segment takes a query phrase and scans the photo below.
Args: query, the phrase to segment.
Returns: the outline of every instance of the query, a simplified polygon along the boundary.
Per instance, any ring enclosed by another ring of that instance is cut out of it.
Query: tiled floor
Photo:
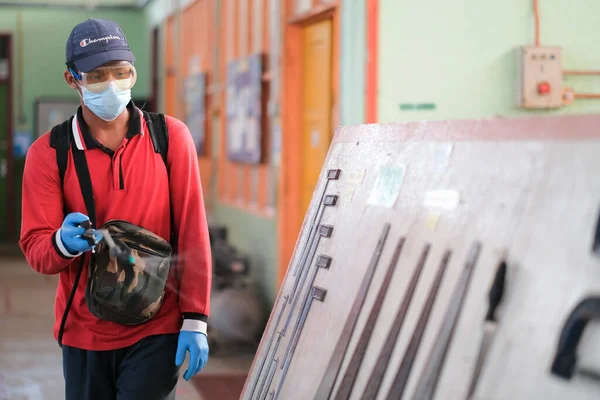
[[[55,400],[64,399],[64,388],[60,350],[52,335],[53,317],[53,307],[57,277],[37,274],[20,258],[1,258],[0,263],[0,400]],[[253,354],[222,353],[210,357],[206,367],[200,374],[204,377],[229,374],[238,376],[238,380],[246,373],[252,363]],[[206,385],[207,380],[199,379],[195,384],[182,379],[178,383],[177,400],[229,400],[221,399],[202,398],[195,387],[201,384]],[[200,389],[208,394],[212,391]],[[182,373],[188,368],[184,366]]]

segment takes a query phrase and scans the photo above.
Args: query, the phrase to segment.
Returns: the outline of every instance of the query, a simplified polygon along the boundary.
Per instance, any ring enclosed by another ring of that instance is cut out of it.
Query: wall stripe
[[[264,111],[266,114],[263,119],[264,123],[263,132],[264,137],[261,144],[261,148],[263,153],[263,161],[258,168],[257,172],[258,176],[258,191],[257,202],[260,209],[264,212],[268,212],[267,205],[268,190],[273,183],[269,178],[268,170],[270,167],[270,142],[272,133],[271,126],[271,119],[268,114],[268,110],[267,103],[263,102],[265,106]],[[264,55],[269,54],[269,17],[269,8],[267,0],[256,0],[260,6],[259,16],[257,17],[260,27],[258,34],[257,40],[259,47],[257,51]],[[269,73],[269,78],[274,68],[269,62],[268,57],[262,57],[265,64],[265,71]],[[269,97],[273,94],[270,90],[270,81],[267,81],[262,87],[269,91]]]
[[[248,17],[250,9],[248,5],[249,0],[238,0],[238,10],[239,10],[237,14],[239,27],[239,44],[237,56],[243,56],[247,54],[248,49],[247,45],[249,40]]]
[[[252,52],[257,53],[262,50],[262,38],[263,16],[263,11],[264,7],[263,0],[251,0],[253,4],[253,25]]]
[[[239,57],[247,57],[252,51],[252,31],[251,27],[254,11],[250,0],[242,0],[246,10],[241,14],[246,17],[241,17],[245,24],[244,37],[243,35],[244,48]],[[250,207],[254,206],[255,199],[253,196],[253,179],[252,175],[256,167],[252,165],[244,164],[242,168],[244,170],[243,174],[244,178],[241,182],[243,189],[244,202],[245,206]]]
[[[367,71],[366,94],[366,123],[377,123],[378,75],[378,44],[379,0],[367,0]]]

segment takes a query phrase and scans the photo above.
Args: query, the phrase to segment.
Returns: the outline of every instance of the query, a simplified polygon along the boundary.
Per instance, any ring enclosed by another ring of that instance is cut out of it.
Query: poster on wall
[[[251,164],[257,164],[261,161],[262,138],[262,57],[259,53],[236,61],[230,62],[227,67],[227,101],[226,108],[227,122],[226,131],[228,159],[235,162]]]
[[[196,147],[197,155],[205,155],[206,149],[205,124],[205,118],[206,74],[195,71],[185,79],[186,114],[185,121],[189,129]]]
[[[18,159],[25,159],[27,152],[30,147],[32,143],[32,133],[29,131],[15,131],[13,134],[13,156]]]

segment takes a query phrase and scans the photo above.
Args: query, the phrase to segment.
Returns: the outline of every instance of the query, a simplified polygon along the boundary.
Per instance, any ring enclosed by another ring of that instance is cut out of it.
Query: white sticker
[[[423,203],[424,207],[430,210],[443,210],[447,211],[455,209],[458,206],[460,199],[459,193],[455,190],[435,190],[424,193],[425,195]]]
[[[357,170],[351,170],[346,173],[346,177],[345,179],[346,183],[355,185],[359,185],[362,184],[364,177],[365,173],[365,169],[361,169]]]
[[[370,204],[390,208],[394,206],[398,196],[405,176],[406,168],[405,166],[391,167],[388,166],[384,167],[380,167],[375,184],[366,203]]]
[[[453,149],[453,144],[449,143],[445,143],[447,144],[442,144],[437,147],[435,155],[435,164],[436,170],[441,171],[446,170],[449,165],[451,156]]]

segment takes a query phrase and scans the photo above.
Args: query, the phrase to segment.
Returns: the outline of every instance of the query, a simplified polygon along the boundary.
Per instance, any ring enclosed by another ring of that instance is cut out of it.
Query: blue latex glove
[[[60,236],[62,242],[66,250],[73,254],[86,252],[92,250],[95,246],[91,246],[86,239],[82,237],[86,230],[81,224],[89,219],[86,215],[79,213],[71,213],[66,216],[61,227]],[[97,244],[102,238],[101,233],[97,231],[94,231],[94,235]]]
[[[186,358],[186,351],[190,352],[189,366],[184,375],[184,379],[187,381],[203,369],[208,359],[209,351],[208,341],[206,335],[199,332],[182,330],[179,334],[178,343],[175,362],[177,366],[181,366]]]

